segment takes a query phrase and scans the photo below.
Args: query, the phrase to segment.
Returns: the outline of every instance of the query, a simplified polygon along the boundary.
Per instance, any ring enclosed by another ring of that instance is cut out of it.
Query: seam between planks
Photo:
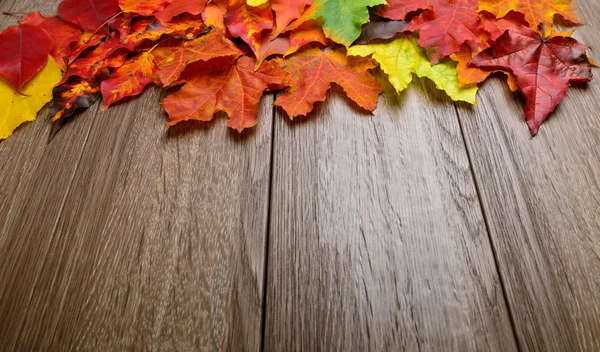
[[[469,163],[469,167],[476,192],[480,210],[482,214],[488,238],[488,242],[492,251],[495,266],[498,274],[504,301],[506,305],[509,317],[511,327],[518,351],[523,351],[520,340],[517,334],[513,310],[508,298],[505,282],[505,278],[500,267],[496,246],[492,237],[487,214],[484,206],[479,183],[474,170],[474,165],[470,149],[466,139],[465,133],[461,118],[460,112],[456,102],[453,102],[456,115],[461,135]]]
[[[85,137],[79,157],[75,166],[72,171],[68,186],[61,202],[60,208],[50,235],[50,239],[48,243],[49,244],[44,253],[44,260],[42,264],[42,268],[44,266],[48,257],[48,251],[56,233],[58,225],[66,204],[66,201],[71,192],[72,185],[80,165],[82,159],[86,149],[87,144],[93,128],[96,123],[96,118],[100,109],[100,104],[97,104],[96,110],[92,118],[94,119],[90,125]],[[32,289],[29,295],[27,306],[27,312],[19,330],[16,342],[20,341],[24,328],[29,320],[29,311],[31,307],[31,303],[40,275],[38,274],[32,286]]]
[[[269,166],[270,166],[269,175],[267,211],[267,216],[265,236],[264,254],[263,283],[263,287],[261,327],[261,334],[260,351],[265,352],[266,325],[267,301],[268,271],[269,266],[268,263],[270,245],[271,225],[272,213],[273,185],[274,175],[274,164],[275,144],[276,138],[275,138],[277,118],[277,106],[273,105],[271,109],[272,113],[271,140],[270,161]],[[277,93],[273,93],[273,102],[277,97]]]

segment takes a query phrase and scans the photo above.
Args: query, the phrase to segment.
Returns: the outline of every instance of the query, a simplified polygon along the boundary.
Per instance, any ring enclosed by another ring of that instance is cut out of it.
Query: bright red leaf
[[[20,26],[12,26],[3,31],[0,35],[0,76],[8,82],[20,93],[23,86],[39,72],[43,69],[48,61],[48,57],[54,45],[51,37],[43,28],[29,24],[24,24]]]
[[[102,27],[109,19],[119,13],[119,9],[118,0],[64,0],[59,4],[58,11],[58,15],[65,20],[73,24],[78,25],[87,30],[95,31]]]

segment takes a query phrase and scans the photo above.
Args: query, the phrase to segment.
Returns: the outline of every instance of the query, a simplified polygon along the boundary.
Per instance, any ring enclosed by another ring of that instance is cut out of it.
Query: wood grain
[[[213,125],[189,126],[169,131],[164,127],[165,119],[158,105],[158,89],[141,98],[111,109],[109,113],[98,114],[55,231],[45,255],[28,260],[45,264],[38,270],[29,270],[25,273],[37,277],[33,293],[25,321],[19,325],[19,339],[13,344],[17,349],[42,350],[55,346],[81,350],[220,350],[258,350],[260,345],[263,293],[265,246],[271,142],[271,98],[265,99],[261,113],[264,117],[261,125],[252,135],[237,137],[227,129],[222,118]],[[39,236],[50,237],[41,222],[34,221]],[[6,287],[14,295],[21,294],[19,287]],[[11,305],[11,300],[2,300],[3,305]]]
[[[594,80],[587,88],[570,88],[569,96],[541,129],[539,135],[531,141],[524,119],[522,103],[506,87],[504,79],[496,78],[486,84],[479,96],[479,107],[475,109],[459,106],[460,115],[477,180],[515,323],[519,343],[523,351],[600,351],[600,139],[599,110],[600,83]],[[581,15],[586,19],[587,24],[577,30],[576,37],[593,48],[600,48],[600,3],[594,0],[578,0]],[[599,58],[596,50],[592,55]]]
[[[337,92],[313,114],[308,122],[287,123],[281,115],[277,117],[274,151],[271,227],[268,263],[265,345],[267,351],[466,350],[512,351],[516,346],[478,199],[453,104],[430,84],[420,81],[398,99],[389,85],[374,117],[359,113]]]
[[[19,130],[12,138],[0,144],[1,175],[7,180],[1,187],[0,285],[0,350],[260,350],[261,335],[272,129],[272,95],[262,102],[260,127],[241,136],[228,130],[222,117],[212,124],[196,125],[192,124],[169,130],[165,126],[166,118],[157,103],[164,95],[154,88],[142,97],[97,114],[98,105],[69,123],[48,143],[52,125],[44,119]],[[40,9],[53,14],[56,3],[42,5],[39,1],[3,2],[0,10],[25,12]]]
[[[62,212],[65,199],[88,137],[92,127],[97,106],[92,106],[89,111],[76,120],[68,123],[60,131],[49,123],[45,109],[41,112],[37,121],[26,124],[20,128],[7,140],[0,142],[0,196],[2,200],[0,204],[0,322],[0,344],[2,350],[11,350],[20,336],[22,327],[31,309],[35,309],[30,303],[34,296],[44,293],[34,291],[40,279],[38,274],[44,266],[58,218]],[[54,12],[53,4],[27,0],[18,2],[4,1],[0,3],[0,11],[22,12],[38,8],[45,12]],[[18,17],[0,15],[0,29],[17,23]]]

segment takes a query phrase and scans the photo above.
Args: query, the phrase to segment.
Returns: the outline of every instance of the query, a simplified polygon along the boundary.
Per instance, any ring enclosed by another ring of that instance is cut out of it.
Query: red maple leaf
[[[540,127],[560,102],[567,96],[566,91],[570,83],[574,81],[589,82],[592,78],[591,64],[586,54],[588,47],[569,37],[557,36],[545,39],[540,33],[523,26],[516,26],[511,28],[500,37],[492,47],[480,53],[471,61],[472,65],[490,70],[506,70],[514,75],[517,87],[524,95],[526,99],[525,112],[527,123],[533,135],[537,134]]]

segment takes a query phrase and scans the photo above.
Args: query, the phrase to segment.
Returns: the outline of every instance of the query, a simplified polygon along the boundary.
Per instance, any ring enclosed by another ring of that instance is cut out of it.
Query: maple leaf
[[[119,13],[119,9],[118,0],[63,0],[58,7],[58,15],[65,20],[73,24],[78,25],[87,30],[95,31],[102,27],[109,19]]]
[[[480,52],[488,48],[508,29],[518,25],[528,25],[524,20],[523,15],[512,12],[501,19],[497,19],[492,15],[486,12],[482,12],[480,16],[485,32],[486,38],[482,37],[481,41],[472,45],[463,44],[459,51],[450,55],[450,58],[458,63],[457,68],[460,87],[466,87],[483,82],[493,72],[470,65],[470,61]],[[509,74],[509,82],[513,90],[513,76]]]
[[[233,37],[238,37],[245,41],[250,47],[258,58],[260,54],[261,35],[264,30],[269,30],[273,28],[273,19],[270,6],[267,4],[257,7],[249,6],[243,1],[236,1],[225,16],[224,21],[229,31]]]
[[[143,1],[135,0],[118,0],[119,6],[123,12],[128,13],[133,13],[138,14],[144,16],[149,16],[157,12],[164,10],[166,6],[170,4],[172,0],[147,0]]]
[[[100,89],[101,79],[84,79],[76,77],[58,86],[53,89],[53,104],[49,109],[49,116],[53,121],[72,116],[79,111],[90,107],[100,98]]]
[[[230,117],[228,126],[241,132],[245,129],[255,126],[258,121],[257,116],[259,108],[259,103],[264,91],[268,89],[287,85],[288,77],[275,61],[264,62],[259,69],[255,71],[256,61],[248,56],[243,56],[236,60],[229,57],[218,57],[207,62],[199,61],[191,64],[181,75],[181,80],[186,83],[179,91],[170,95],[160,104],[169,115],[170,121],[167,125],[172,126],[182,121],[194,120],[205,121],[210,121],[216,112],[223,111]]]
[[[437,88],[446,92],[454,101],[464,101],[475,105],[477,86],[463,89],[459,85],[455,62],[447,60],[435,65],[431,64],[427,58],[425,51],[419,47],[415,37],[405,35],[390,42],[354,46],[349,49],[349,55],[371,56],[380,64],[381,68],[387,75],[392,85],[399,94],[409,86],[413,78],[413,73],[420,77],[427,77],[435,83]]]
[[[101,85],[101,91],[104,102],[103,110],[106,110],[109,106],[126,97],[140,95],[147,85],[153,82],[152,77],[156,69],[153,56],[150,52],[144,52],[132,59],[117,69],[108,79],[103,81]]]
[[[355,0],[351,1],[329,0],[315,0],[310,9],[307,9],[313,18],[322,18],[324,31],[326,36],[334,41],[347,47],[351,45],[360,35],[361,31],[361,26],[369,21],[369,13],[368,8],[386,3],[386,0]]]
[[[285,31],[286,27],[294,20],[300,17],[307,6],[311,5],[313,2],[313,0],[271,0],[270,2],[272,10],[276,13],[275,19],[276,25],[275,24],[274,35],[276,37],[281,33]]]
[[[407,30],[410,31],[418,31],[419,35],[419,45],[426,49],[434,65],[451,54],[459,51],[462,44],[470,41],[476,43],[480,41],[483,35],[477,11],[477,0],[426,0],[425,4],[431,4],[431,9],[427,10],[412,20]],[[390,5],[397,1],[406,1],[404,0],[390,0]]]
[[[433,7],[437,0],[388,0],[386,4],[382,7],[378,14],[378,15],[389,19],[396,20],[405,20],[408,14],[415,11],[428,9]]]
[[[574,11],[573,0],[479,0],[479,11],[486,11],[492,13],[498,18],[505,17],[510,11],[518,12],[524,14],[525,19],[532,28],[536,28],[540,24],[552,25],[555,15],[561,16],[565,20],[573,24],[580,24],[581,21]]]
[[[202,17],[205,24],[212,27],[219,29],[224,30],[226,29],[225,20],[224,18],[228,10],[228,0],[214,0],[207,4],[205,9],[202,13]]]
[[[2,109],[0,109],[0,140],[9,137],[18,126],[25,122],[35,120],[37,116],[38,111],[51,100],[52,87],[60,80],[62,74],[60,69],[53,60],[52,58],[48,58],[47,63],[43,69],[27,83],[23,86],[22,92],[24,95],[19,94],[13,87],[4,80],[0,79],[0,101],[2,101]]]
[[[174,18],[167,23],[151,18],[153,17],[144,18],[134,23],[131,28],[131,33],[122,39],[122,43],[130,50],[134,50],[146,41],[150,41],[154,42],[159,40],[163,36],[168,36],[190,40],[207,33],[210,29],[205,26],[201,20],[197,17],[186,15],[181,15]]]
[[[45,17],[38,12],[34,12],[20,20],[20,25],[29,24],[40,27],[48,32],[54,43],[54,45],[50,53],[62,71],[66,71],[67,59],[69,56],[71,49],[71,44],[76,43],[81,39],[81,30],[57,16]]]
[[[201,14],[204,10],[206,5],[206,0],[172,0],[163,10],[155,13],[154,16],[158,19],[164,22],[169,22],[174,17],[180,15],[184,13],[188,13],[192,15],[197,15]]]
[[[0,34],[0,68],[0,76],[13,86],[17,92],[22,93],[22,87],[39,72],[45,67],[48,61],[48,57],[53,47],[53,41],[49,34],[42,28],[29,24],[24,24],[20,26],[13,26],[9,27]]]
[[[574,81],[588,82],[592,79],[591,64],[586,55],[587,47],[572,38],[556,36],[549,38],[544,37],[539,33],[524,26],[517,26],[510,29],[497,40],[495,45],[479,54],[471,61],[471,65],[492,70],[507,70],[514,75],[517,86],[526,98],[525,112],[527,123],[533,135],[536,135],[547,117],[566,96],[566,91],[570,83]]]
[[[381,86],[368,71],[376,67],[376,63],[371,58],[348,57],[343,49],[323,51],[315,47],[298,53],[281,61],[281,65],[289,74],[292,79],[291,87],[276,100],[275,104],[282,107],[291,118],[298,116],[304,116],[313,110],[314,103],[318,101],[324,101],[332,83],[335,83],[342,87],[347,96],[365,110],[372,111],[376,108],[379,96],[383,90]]]
[[[168,86],[178,79],[180,75],[188,64],[201,60],[206,62],[216,57],[229,56],[237,58],[243,54],[235,45],[235,44],[225,37],[223,31],[215,30],[208,34],[190,41],[172,40],[156,48],[153,52],[155,62],[158,68],[157,74],[161,82],[164,86]]]

